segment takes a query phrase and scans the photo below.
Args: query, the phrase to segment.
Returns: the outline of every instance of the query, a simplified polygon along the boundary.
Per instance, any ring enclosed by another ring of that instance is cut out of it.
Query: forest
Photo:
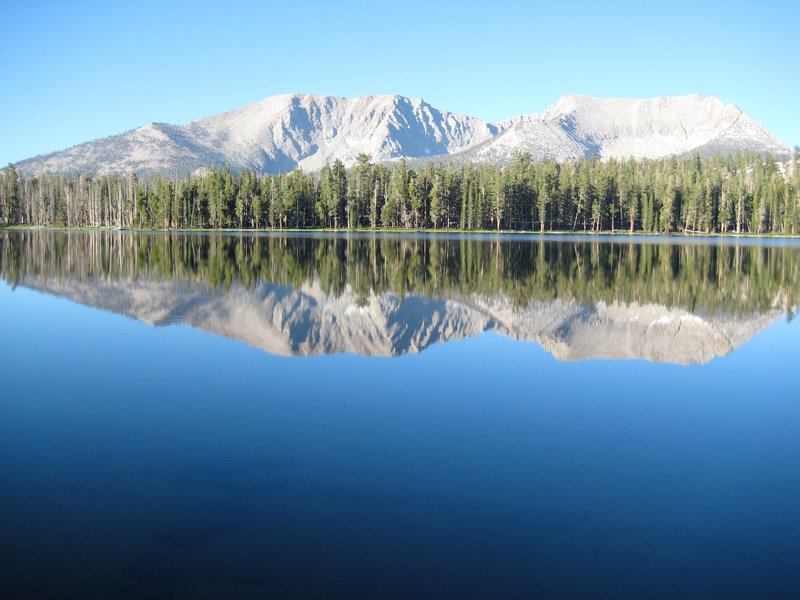
[[[360,154],[351,169],[338,160],[314,174],[297,169],[287,174],[261,175],[251,171],[234,172],[227,168],[212,168],[181,177],[118,175],[93,177],[86,175],[44,175],[22,178],[11,164],[0,173],[0,223],[8,225],[143,229],[396,229],[682,233],[800,234],[800,153],[785,163],[753,153],[703,159],[698,156],[683,158],[602,161],[595,157],[575,162],[537,161],[522,153],[508,166],[436,162],[373,164],[369,155]]]

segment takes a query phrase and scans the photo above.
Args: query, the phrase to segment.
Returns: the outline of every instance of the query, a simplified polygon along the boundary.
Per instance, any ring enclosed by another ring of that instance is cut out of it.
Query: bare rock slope
[[[16,166],[23,174],[60,173],[108,174],[112,173],[183,174],[215,165],[267,173],[287,172],[297,167],[313,171],[338,158],[351,166],[359,153],[369,154],[376,163],[406,158],[422,160],[434,157],[506,164],[521,152],[528,152],[536,159],[570,160],[598,154],[601,158],[654,158],[698,152],[702,154],[729,154],[744,150],[788,156],[790,150],[785,144],[735,106],[710,97],[696,95],[647,99],[607,99],[573,95],[564,96],[542,113],[528,115],[493,124],[474,118],[437,109],[422,100],[397,96],[365,96],[352,99],[302,94],[273,96],[245,107],[180,126],[155,122],[125,133],[81,144],[70,149],[22,161]]]

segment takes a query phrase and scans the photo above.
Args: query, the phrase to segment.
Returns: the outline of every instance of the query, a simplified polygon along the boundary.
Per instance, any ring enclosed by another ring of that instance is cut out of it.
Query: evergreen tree
[[[7,224],[23,222],[19,213],[20,191],[20,186],[18,174],[14,166],[9,164],[2,174],[2,185],[0,185],[0,194],[3,194],[0,198],[0,219]]]
[[[339,160],[315,173],[305,173],[298,169],[288,174],[261,176],[249,170],[236,174],[229,169],[214,169],[179,179],[163,177],[61,175],[21,178],[12,166],[0,172],[0,223],[104,227],[108,226],[174,228],[197,227],[351,227],[415,227],[511,230],[617,230],[657,232],[797,233],[800,228],[799,154],[783,164],[751,153],[728,158],[602,161],[595,158],[571,162],[535,162],[523,154],[506,167],[477,164],[428,163],[413,170],[403,161],[373,166],[368,155],[361,155],[350,170]]]

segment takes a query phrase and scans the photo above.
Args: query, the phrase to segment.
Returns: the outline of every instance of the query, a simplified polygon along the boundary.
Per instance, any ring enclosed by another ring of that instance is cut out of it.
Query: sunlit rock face
[[[523,151],[537,159],[571,160],[597,155],[604,159],[655,158],[696,153],[709,156],[733,154],[744,150],[781,157],[790,155],[789,147],[736,106],[712,97],[695,95],[646,99],[600,98],[567,94],[543,112],[519,116],[493,125],[480,119],[435,108],[423,100],[390,95],[349,98],[303,94],[286,94],[267,98],[244,107],[182,125],[152,123],[121,134],[84,143],[65,150],[25,160],[15,165],[25,177],[45,173],[78,173],[92,175],[126,173],[174,175],[198,171],[214,165],[226,165],[235,170],[251,170],[261,173],[289,172],[297,167],[312,172],[337,159],[352,166],[360,153],[368,154],[375,161],[442,159],[507,164]]]
[[[596,155],[604,159],[656,158],[697,153],[706,156],[733,154],[745,150],[789,156],[789,147],[733,104],[726,104],[714,97],[695,95],[644,99],[601,98],[567,94],[542,113],[517,117],[497,124],[499,133],[490,140],[464,152],[463,157],[480,162],[509,162],[517,152],[524,151],[539,159],[571,160]]]

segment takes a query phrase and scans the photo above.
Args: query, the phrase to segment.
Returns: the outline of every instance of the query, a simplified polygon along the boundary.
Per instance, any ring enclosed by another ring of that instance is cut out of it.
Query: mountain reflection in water
[[[392,356],[418,352],[433,344],[490,332],[541,345],[558,360],[607,359],[641,359],[684,364],[703,363],[730,352],[797,305],[800,294],[800,248],[792,244],[682,243],[621,238],[595,239],[544,237],[348,235],[210,234],[102,232],[3,231],[0,235],[0,274],[7,281],[157,325],[180,323],[240,341],[273,354],[307,355],[349,352],[365,355]]]
[[[0,231],[0,431],[0,598],[348,598],[572,598],[800,598],[800,453],[796,371],[800,358],[798,323],[787,322],[800,292],[800,245],[796,241],[374,234],[242,234]],[[645,361],[709,364],[687,367]],[[315,356],[296,360],[270,354]]]

